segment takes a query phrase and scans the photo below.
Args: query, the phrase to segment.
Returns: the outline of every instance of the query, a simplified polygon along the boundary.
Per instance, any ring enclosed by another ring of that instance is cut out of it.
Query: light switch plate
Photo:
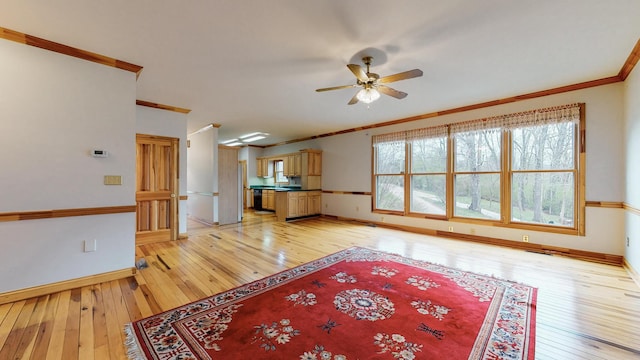
[[[116,175],[105,175],[104,178],[104,185],[122,185],[122,176]]]
[[[95,239],[91,240],[85,240],[84,243],[84,252],[95,252],[97,249],[97,240]]]

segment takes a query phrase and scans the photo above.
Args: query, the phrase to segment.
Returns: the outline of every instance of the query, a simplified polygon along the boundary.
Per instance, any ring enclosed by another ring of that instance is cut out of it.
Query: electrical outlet
[[[470,230],[470,234],[473,235],[475,235],[476,232],[475,228],[471,228]]]
[[[522,241],[525,242],[529,242],[529,236],[527,235],[523,235],[522,237]]]
[[[381,222],[384,222],[385,220],[384,216],[381,216]]]
[[[449,226],[448,229],[449,232],[453,232],[453,226]]]

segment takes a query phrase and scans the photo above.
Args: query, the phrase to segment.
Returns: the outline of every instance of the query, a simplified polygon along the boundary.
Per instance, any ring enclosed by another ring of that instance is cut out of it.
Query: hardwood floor
[[[108,282],[8,304],[0,305],[0,359],[126,359],[123,329],[124,324],[219,292],[352,246],[369,247],[466,270],[529,284],[539,288],[536,337],[536,359],[640,359],[640,289],[623,268],[614,266],[429,236],[325,218],[317,218],[289,223],[275,222],[275,215],[259,215],[248,213],[243,223],[218,227],[207,227],[194,222],[189,223],[189,240],[141,245],[136,249],[136,259],[144,257],[149,265],[132,278]]]

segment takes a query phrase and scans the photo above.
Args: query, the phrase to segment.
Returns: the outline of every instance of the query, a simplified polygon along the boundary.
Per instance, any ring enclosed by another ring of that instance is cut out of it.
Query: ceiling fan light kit
[[[405,98],[408,94],[389,87],[383,84],[422,76],[423,72],[419,69],[415,69],[380,78],[378,74],[370,72],[370,66],[373,59],[371,56],[365,56],[362,60],[366,67],[366,72],[360,65],[354,64],[348,64],[347,66],[351,72],[355,75],[357,79],[356,84],[317,89],[317,93],[326,91],[357,87],[361,88],[347,104],[352,105],[358,102],[362,102],[368,104],[380,98],[380,93],[399,99]]]
[[[368,104],[380,98],[380,93],[374,88],[364,88],[366,89],[361,89],[357,94],[356,96],[358,100],[364,103]]]

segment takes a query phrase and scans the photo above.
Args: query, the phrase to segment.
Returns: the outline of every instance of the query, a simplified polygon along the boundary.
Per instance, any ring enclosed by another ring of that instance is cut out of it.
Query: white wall
[[[580,102],[586,103],[587,150],[586,181],[586,201],[620,202],[624,201],[624,150],[622,142],[623,134],[623,83],[609,85],[471,111],[391,126],[366,130],[265,149],[265,156],[296,151],[303,148],[318,148],[323,150],[322,190],[357,192],[371,192],[371,135],[475,119],[552,106]],[[375,214],[371,212],[371,197],[367,195],[325,194],[323,196],[323,214],[430,229],[445,230],[451,225],[455,232],[485,236],[501,239],[520,241],[523,234],[523,230],[471,224]],[[531,237],[529,242],[618,255],[624,255],[624,212],[620,209],[588,207],[586,211],[586,236],[571,236],[539,232],[525,231]]]
[[[187,136],[190,142],[190,146],[187,150],[187,182],[188,204],[187,212],[189,216],[210,223],[218,222],[217,205],[217,199],[213,194],[218,192],[218,176],[217,167],[218,161],[217,157],[218,129],[214,127],[205,131]]]
[[[0,169],[0,212],[6,212],[135,205],[135,115],[136,77],[134,73],[78,59],[10,41],[0,40]],[[0,224],[0,293],[18,289],[134,267],[135,213],[5,222]],[[123,186],[103,186],[103,175],[122,175]],[[97,252],[83,253],[83,241],[97,239]],[[89,152],[94,148],[108,150],[109,158],[92,158]]]
[[[640,99],[640,70],[636,67],[625,81],[625,120],[624,137],[626,173],[625,203],[636,209],[640,209]],[[626,226],[626,236],[629,240],[629,245],[627,246],[625,237],[625,257],[628,263],[633,267],[636,272],[640,273],[640,214],[632,211],[625,212]]]
[[[179,138],[179,195],[187,195],[187,114],[141,106],[136,106],[136,133],[176,138]],[[187,201],[183,200],[179,202],[179,233],[183,234],[187,232]]]

